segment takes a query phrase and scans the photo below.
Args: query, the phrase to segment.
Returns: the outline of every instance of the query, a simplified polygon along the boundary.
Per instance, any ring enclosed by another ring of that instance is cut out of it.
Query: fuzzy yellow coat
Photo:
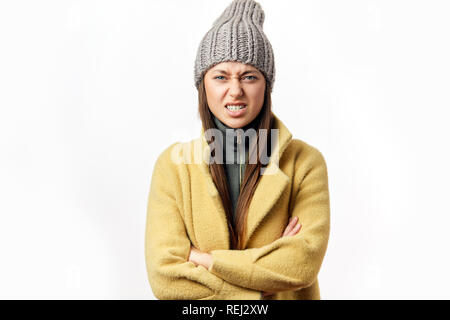
[[[250,204],[247,221],[247,233],[244,250],[230,250],[226,217],[221,200],[205,161],[198,161],[199,150],[209,150],[202,129],[200,137],[189,142],[173,144],[161,153],[156,162],[153,173],[148,201],[145,237],[145,256],[149,282],[155,296],[159,299],[218,299],[222,300],[237,299],[274,299],[281,300],[320,299],[320,291],[317,277],[328,245],[330,222],[330,212],[327,169],[323,155],[314,147],[298,139],[292,139],[292,134],[274,114],[275,128],[279,129],[279,141],[273,152],[266,173],[261,178]],[[188,261],[191,244],[201,251],[211,253],[213,262],[209,270]],[[294,236],[280,237],[291,216],[297,216],[303,228]],[[269,297],[261,297],[261,291],[277,292]]]

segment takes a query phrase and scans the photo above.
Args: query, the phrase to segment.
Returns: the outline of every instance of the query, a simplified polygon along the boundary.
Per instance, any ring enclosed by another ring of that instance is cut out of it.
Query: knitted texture
[[[214,22],[212,27],[206,34],[201,41],[198,49],[194,69],[194,77],[195,85],[197,89],[204,74],[207,70],[219,63],[229,61],[235,61],[252,65],[263,73],[270,91],[272,91],[275,75],[274,55],[272,47],[263,30],[263,26],[265,15],[261,5],[253,0],[234,0]]]

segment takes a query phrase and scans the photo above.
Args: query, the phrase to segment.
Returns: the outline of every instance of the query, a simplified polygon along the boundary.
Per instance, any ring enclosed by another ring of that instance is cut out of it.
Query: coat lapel
[[[265,172],[261,177],[250,204],[247,219],[247,234],[244,240],[245,246],[248,241],[266,215],[268,214],[287,186],[289,185],[291,178],[282,171],[278,166],[279,160],[292,138],[292,134],[282,122],[272,113],[274,120],[274,129],[279,129],[278,134],[278,141],[275,141],[275,146],[271,154],[270,160]],[[201,169],[205,176],[208,192],[214,202],[215,208],[219,214],[220,218],[219,225],[215,225],[221,235],[225,233],[229,236],[225,211],[220,196],[211,176],[207,162],[201,161],[200,165]],[[209,146],[204,136],[204,131],[202,127],[201,134],[201,142],[203,153],[203,160],[207,159],[210,153]],[[228,239],[225,247],[229,248]]]

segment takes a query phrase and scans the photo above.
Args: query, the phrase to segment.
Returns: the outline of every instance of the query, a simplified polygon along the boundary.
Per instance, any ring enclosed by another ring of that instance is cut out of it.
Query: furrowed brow
[[[228,74],[225,70],[217,69],[215,70],[214,71],[214,72],[222,74],[228,75]],[[257,73],[257,71],[253,70],[248,70],[244,71],[241,75],[243,75],[251,73]]]

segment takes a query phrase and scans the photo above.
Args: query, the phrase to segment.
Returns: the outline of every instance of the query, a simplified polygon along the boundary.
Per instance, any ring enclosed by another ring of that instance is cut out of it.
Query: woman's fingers
[[[294,227],[293,220],[294,222],[294,218],[290,218],[289,222],[284,231],[282,237],[287,235],[292,229]]]
[[[294,216],[296,217],[291,218],[289,223],[285,229],[285,230],[282,236],[283,237],[289,234],[293,228],[294,228],[298,220],[298,217]]]
[[[293,227],[292,223],[293,221],[292,217],[289,221],[289,222],[284,231],[282,237],[286,236],[292,229]]]
[[[298,233],[300,230],[302,226],[299,222],[291,231],[289,234],[289,236],[292,236]]]
[[[189,255],[188,261],[192,262],[193,263],[197,266],[199,263],[199,253],[201,253],[201,251],[197,249],[193,246],[191,246],[191,249]]]

